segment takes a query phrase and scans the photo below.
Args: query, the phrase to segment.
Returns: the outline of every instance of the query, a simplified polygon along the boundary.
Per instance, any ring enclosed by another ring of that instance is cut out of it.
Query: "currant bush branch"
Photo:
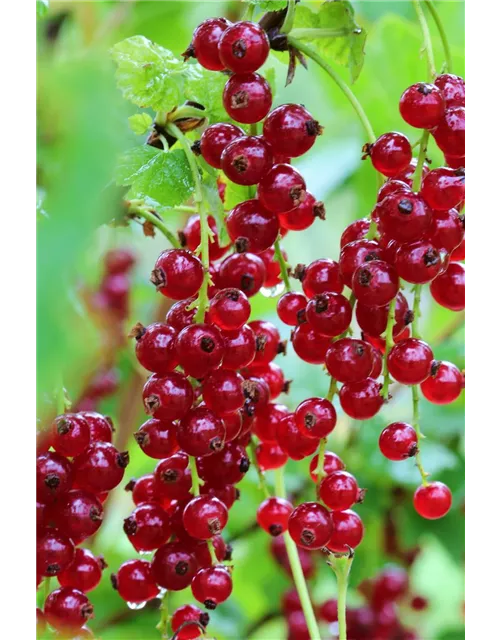
[[[346,608],[347,596],[348,580],[352,564],[354,558],[354,554],[351,549],[347,554],[332,554],[327,563],[332,569],[335,574],[337,581],[337,606],[339,634],[339,640],[347,640]]]
[[[166,226],[157,213],[142,200],[130,200],[125,203],[127,207],[127,214],[133,217],[137,216],[142,218],[146,221],[150,223],[160,231],[167,239],[172,246],[176,248],[180,247],[179,241],[171,231]]]
[[[286,291],[289,292],[291,291],[291,285],[289,276],[288,271],[288,265],[285,259],[280,245],[279,238],[274,242],[274,247],[275,255],[280,267],[281,275]]]
[[[395,322],[396,296],[391,302],[389,306],[388,317],[386,328],[385,352],[383,362],[383,373],[384,381],[381,394],[384,400],[388,401],[389,393],[390,377],[388,367],[388,358],[390,350],[394,346],[393,333],[393,329]]]

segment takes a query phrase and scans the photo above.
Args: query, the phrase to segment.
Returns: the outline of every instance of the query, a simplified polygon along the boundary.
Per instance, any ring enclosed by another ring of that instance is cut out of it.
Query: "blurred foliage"
[[[150,154],[154,165],[155,149],[136,146],[148,123],[148,114],[125,102],[117,89],[109,49],[126,38],[141,35],[179,55],[189,43],[193,28],[206,17],[223,14],[235,20],[245,9],[239,2],[49,2],[38,1],[38,253],[37,257],[38,369],[38,413],[42,420],[53,415],[53,394],[62,378],[72,400],[78,398],[90,377],[106,361],[101,332],[86,312],[79,291],[95,286],[102,273],[102,254],[111,247],[132,247],[139,259],[134,272],[130,321],[148,323],[158,314],[158,298],[148,280],[151,265],[165,245],[163,237],[145,238],[139,225],[120,227],[105,225],[119,216],[124,190],[115,186],[112,179],[118,156],[135,146],[134,153]],[[377,444],[379,432],[389,421],[410,419],[411,401],[406,389],[394,389],[392,402],[374,420],[356,423],[341,415],[330,444],[368,491],[365,503],[358,508],[366,527],[365,540],[356,552],[349,597],[353,604],[361,600],[354,587],[389,561],[382,544],[384,518],[393,504],[395,487],[407,492],[406,499],[393,508],[404,548],[420,545],[422,550],[411,572],[412,587],[431,601],[429,609],[417,617],[407,609],[407,619],[425,639],[453,640],[462,637],[463,566],[464,398],[445,408],[422,402],[422,426],[427,437],[423,449],[423,461],[433,477],[448,483],[454,494],[454,505],[448,517],[432,523],[415,515],[410,497],[419,475],[412,463],[392,463],[381,457]],[[326,203],[327,219],[299,234],[289,233],[283,244],[292,265],[322,256],[338,258],[340,233],[348,222],[369,214],[376,194],[376,177],[369,162],[362,162],[360,150],[365,141],[362,127],[342,94],[326,74],[310,62],[308,71],[298,67],[294,82],[284,89],[286,70],[283,53],[271,56],[266,66],[276,79],[275,103],[304,102],[326,129],[312,150],[296,163],[305,176],[310,190]],[[426,63],[420,53],[422,38],[410,2],[353,2],[356,21],[367,32],[364,66],[353,88],[378,135],[388,130],[402,130],[414,142],[419,137],[399,117],[398,100],[405,87],[426,77]],[[269,539],[261,530],[242,535],[252,524],[261,496],[253,469],[241,485],[242,497],[232,510],[226,537],[238,536],[234,543],[234,592],[230,600],[211,614],[210,633],[219,639],[247,637],[245,630],[256,620],[279,607],[279,597],[290,582],[270,558]],[[101,404],[100,410],[123,420],[117,438],[130,449],[131,461],[125,480],[151,471],[155,462],[143,456],[130,434],[141,424],[140,388],[146,374],[137,371],[131,343],[118,354],[119,392]],[[159,614],[151,608],[130,612],[111,587],[107,575],[91,597],[96,606],[96,618],[91,625],[99,638],[148,640],[159,636],[154,628]],[[424,295],[421,331],[434,348],[435,356],[464,366],[464,332],[457,315],[439,307]],[[118,488],[107,501],[105,522],[93,542],[93,548],[106,557],[111,572],[136,553],[122,532],[122,520],[132,508],[131,495]],[[328,381],[322,369],[299,361],[292,350],[279,362],[293,382],[290,395],[282,400],[291,407],[310,395],[325,395]],[[452,46],[454,71],[463,75],[463,3],[436,2]],[[336,585],[329,569],[320,560],[318,576],[310,584],[317,602],[335,595]],[[145,175],[134,177],[133,156],[128,167],[120,166],[121,183],[155,197]],[[276,300],[259,295],[252,300],[252,315],[277,321],[274,311]],[[297,490],[307,474],[308,460],[287,466],[287,488]],[[284,623],[274,620],[264,625],[251,637],[272,640],[284,638]],[[181,225],[185,215],[167,209],[167,224],[173,231]],[[430,22],[437,62],[442,63],[442,50],[434,25]],[[190,592],[172,595],[172,607],[191,600]],[[431,144],[428,154],[436,167],[443,161],[439,150]],[[257,11],[284,6],[285,2],[257,2]],[[349,82],[350,69],[336,66],[340,74]],[[200,99],[194,78],[189,97]],[[227,194],[230,203],[241,197],[236,190]],[[312,484],[307,483],[302,497],[312,496]],[[290,331],[281,324],[283,337]],[[336,51],[329,62],[337,64]],[[216,90],[209,97],[216,104]]]

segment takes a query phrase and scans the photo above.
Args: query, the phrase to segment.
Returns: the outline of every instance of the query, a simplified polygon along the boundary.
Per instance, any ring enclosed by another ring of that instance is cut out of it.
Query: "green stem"
[[[419,394],[418,385],[414,385],[412,388],[413,410],[413,427],[417,435],[417,451],[415,457],[417,467],[421,475],[423,486],[428,486],[427,475],[424,469],[422,462],[420,450],[421,440],[425,437],[422,433],[420,427],[419,402]]]
[[[349,555],[335,556],[328,562],[336,576],[337,582],[337,604],[338,616],[339,640],[347,640],[346,610],[347,594],[348,580],[350,571],[354,556],[350,552]]]
[[[291,292],[291,286],[289,277],[288,272],[288,266],[286,262],[280,246],[279,239],[277,239],[274,244],[275,256],[280,266],[281,276],[287,292]]]
[[[393,337],[393,329],[395,322],[396,296],[391,302],[389,307],[387,324],[386,329],[386,335],[384,359],[384,364],[383,371],[384,381],[381,394],[384,400],[388,400],[389,392],[390,377],[388,367],[388,356],[391,349],[394,344]]]
[[[167,639],[169,635],[169,621],[170,619],[168,611],[168,604],[169,590],[164,595],[161,602],[160,611],[160,619],[159,623],[156,627],[160,632],[162,639]]]
[[[266,498],[271,497],[265,480],[265,476],[263,472],[258,463],[257,458],[256,451],[257,445],[254,437],[252,436],[250,440],[250,453],[251,461],[255,468],[257,472],[259,480],[259,485],[263,492]]]
[[[424,0],[425,3],[435,23],[441,38],[442,43],[443,47],[446,64],[446,70],[448,73],[452,73],[452,59],[450,47],[446,33],[442,22],[438,12],[432,1],[433,0]]]
[[[371,218],[370,225],[368,231],[366,235],[366,239],[370,240],[374,239],[378,237],[378,228],[376,220],[373,218]]]
[[[50,593],[51,589],[51,579],[50,577],[46,577],[43,584],[43,601],[45,602]]]
[[[412,327],[412,337],[419,339],[421,338],[421,335],[418,326],[420,315],[421,315],[420,308],[422,285],[415,285],[414,290],[413,314]]]
[[[183,213],[188,213],[193,214],[197,212],[197,208],[190,206],[184,205],[174,206],[173,208],[175,211]]]
[[[430,81],[433,82],[437,74],[436,71],[434,56],[429,28],[421,4],[421,0],[412,0],[420,25],[424,40],[424,49],[427,57],[428,69],[430,77]]]
[[[297,548],[287,530],[283,535],[292,573],[305,618],[310,638],[310,640],[321,640],[320,633],[306,583],[303,573]],[[286,499],[286,494],[284,480],[284,469],[280,468],[275,471],[276,483],[276,495]]]
[[[319,485],[321,481],[326,475],[324,468],[325,455],[327,442],[327,438],[321,438],[318,451],[318,459],[315,471],[317,478],[316,484]]]
[[[143,200],[131,200],[128,204],[128,214],[138,216],[149,222],[161,232],[165,236],[172,246],[179,248],[180,244],[178,240],[172,232],[168,229],[160,218],[154,213],[152,209],[145,204]]]
[[[219,564],[218,558],[217,558],[215,550],[213,540],[208,538],[207,542],[207,546],[210,554],[211,562],[213,566]]]
[[[191,474],[192,482],[192,486],[190,491],[195,497],[200,495],[200,486],[205,483],[200,479],[197,468],[196,462],[196,458],[193,456],[189,456],[189,462]]]
[[[255,4],[249,2],[245,11],[241,19],[241,20],[248,21],[252,21],[254,16]]]
[[[421,186],[423,171],[424,164],[427,151],[428,140],[430,134],[429,130],[424,130],[421,137],[420,142],[419,154],[417,159],[417,163],[415,169],[412,185],[413,191],[417,192],[420,190]]]
[[[332,402],[334,395],[339,392],[338,391],[336,380],[332,377],[331,377],[328,391],[326,397],[326,399]]]
[[[284,34],[288,34],[292,29],[295,16],[296,0],[288,0],[287,8],[287,12],[282,26],[280,32]]]
[[[296,39],[309,39],[328,38],[343,37],[352,33],[352,30],[343,28],[339,29],[327,28],[294,28],[289,33],[289,37]],[[280,32],[284,32],[282,28]]]

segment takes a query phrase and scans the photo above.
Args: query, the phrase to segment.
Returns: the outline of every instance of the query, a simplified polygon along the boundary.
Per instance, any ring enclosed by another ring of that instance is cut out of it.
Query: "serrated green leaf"
[[[204,69],[198,64],[194,65],[187,65],[185,77],[184,92],[184,97],[189,100],[197,102],[201,104],[205,107],[210,123],[231,121],[222,104],[222,93],[227,80],[227,76]]]
[[[119,159],[115,173],[115,179],[117,184],[123,186],[130,186],[141,174],[141,173],[148,170],[149,163],[153,162],[161,151],[155,148],[147,145],[132,148],[124,153]]]
[[[249,0],[249,3],[257,6],[264,11],[276,11],[285,8],[287,5],[287,0]]]
[[[146,113],[141,113],[139,114],[135,114],[129,117],[128,120],[130,128],[134,133],[138,135],[142,135],[146,133],[149,129],[153,121],[150,115]]]

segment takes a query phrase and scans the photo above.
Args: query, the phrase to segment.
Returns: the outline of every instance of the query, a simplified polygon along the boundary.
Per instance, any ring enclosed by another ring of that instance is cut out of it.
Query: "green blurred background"
[[[38,2],[38,172],[37,339],[38,415],[42,421],[53,413],[54,392],[62,379],[71,399],[77,399],[90,378],[109,358],[101,330],[85,310],[81,293],[96,288],[102,275],[102,256],[110,247],[131,247],[139,258],[133,277],[130,327],[138,320],[147,325],[158,312],[159,299],[148,279],[158,253],[167,246],[163,238],[145,238],[139,224],[124,228],[105,225],[118,214],[123,191],[113,185],[112,176],[118,153],[140,143],[128,126],[127,118],[138,110],[124,101],[116,88],[109,47],[128,36],[142,34],[179,55],[187,47],[194,27],[206,17],[224,15],[236,19],[244,9],[239,2],[51,2],[48,11]],[[464,437],[463,398],[445,408],[422,402],[422,424],[426,437],[422,454],[426,469],[453,489],[454,505],[447,518],[434,522],[421,519],[413,510],[410,497],[420,475],[412,463],[391,463],[380,455],[377,444],[380,431],[389,421],[411,419],[411,400],[407,391],[398,389],[388,407],[373,420],[355,423],[342,416],[329,444],[369,493],[359,512],[366,526],[365,540],[357,550],[352,573],[349,603],[362,602],[354,587],[393,559],[384,553],[383,532],[389,509],[397,523],[402,547],[409,549],[418,544],[422,549],[410,572],[413,590],[431,599],[428,610],[418,615],[403,607],[402,617],[426,639],[453,640],[463,637],[463,553]],[[275,105],[287,102],[303,102],[326,129],[311,151],[295,163],[305,175],[309,190],[326,203],[327,219],[304,232],[288,234],[283,244],[292,265],[324,256],[338,259],[340,233],[350,221],[368,215],[374,203],[377,180],[369,162],[362,162],[360,150],[366,139],[355,114],[330,78],[310,61],[308,72],[299,67],[294,82],[285,89],[286,64],[273,55],[266,65],[276,67]],[[353,1],[357,20],[368,32],[363,70],[353,89],[368,114],[376,134],[399,129],[416,142],[419,132],[409,129],[399,116],[398,99],[408,85],[426,78],[426,60],[421,54],[422,39],[411,2],[377,2]],[[261,617],[278,609],[280,596],[290,581],[271,559],[267,534],[250,529],[261,497],[253,469],[240,486],[242,499],[233,507],[225,538],[237,537],[234,543],[234,592],[230,600],[211,614],[210,633],[219,639],[247,637],[246,629]],[[142,454],[131,436],[145,418],[141,408],[140,381],[146,377],[136,366],[130,340],[117,352],[116,367],[120,382],[118,392],[101,403],[99,409],[115,418],[120,446],[129,448],[131,459],[124,481],[151,471],[156,463]],[[159,613],[152,608],[131,612],[111,588],[106,572],[100,587],[90,595],[97,614],[91,626],[102,639],[132,638],[146,640],[160,636],[154,629]],[[433,345],[435,358],[450,360],[463,369],[464,344],[463,318],[434,304],[428,295],[423,296],[422,334]],[[93,550],[104,555],[112,573],[123,560],[137,556],[122,530],[122,521],[132,509],[131,497],[120,486],[106,502],[106,519],[93,542]],[[294,384],[283,402],[292,407],[306,397],[326,394],[328,381],[322,369],[299,361],[291,350],[278,361]],[[464,75],[464,6],[462,2],[436,2],[452,47],[454,73]],[[320,557],[318,571],[310,587],[317,603],[335,595],[335,579]],[[276,321],[275,299],[259,295],[252,299],[252,316]],[[286,636],[284,623],[276,618],[261,627],[251,638],[278,640]],[[291,491],[302,486],[308,462],[287,464],[286,485]],[[444,59],[440,42],[430,22],[438,68]],[[173,231],[182,225],[183,218],[172,212],[166,222]],[[443,159],[434,144],[427,153],[437,167]],[[190,600],[190,593],[173,594],[173,606]],[[288,337],[288,329],[281,325],[282,335]],[[302,496],[312,491],[310,482]],[[395,506],[395,495],[404,496]],[[337,69],[347,79],[346,69]]]

